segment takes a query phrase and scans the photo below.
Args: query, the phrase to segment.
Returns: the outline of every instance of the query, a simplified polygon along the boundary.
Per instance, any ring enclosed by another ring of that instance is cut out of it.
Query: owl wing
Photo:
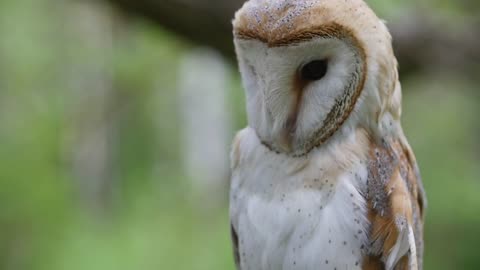
[[[366,196],[369,209],[368,218],[371,223],[369,239],[370,243],[367,256],[364,262],[364,269],[393,270],[415,270],[422,269],[423,237],[423,214],[425,206],[425,196],[418,168],[413,154],[407,143],[399,140],[388,143],[384,140],[380,145],[372,144],[370,151],[370,159],[368,165],[368,190]]]
[[[232,224],[231,226],[231,237],[233,250],[234,260],[236,267],[237,270],[240,270],[240,261],[238,245],[238,236]]]
[[[235,169],[236,169],[240,161],[240,143],[242,131],[238,132],[233,141],[232,145],[232,149],[230,155],[231,165],[230,165],[232,173]],[[240,264],[239,243],[238,239],[238,235],[235,228],[232,221],[231,221],[230,225],[231,239],[233,251],[235,265],[237,270],[241,270]]]

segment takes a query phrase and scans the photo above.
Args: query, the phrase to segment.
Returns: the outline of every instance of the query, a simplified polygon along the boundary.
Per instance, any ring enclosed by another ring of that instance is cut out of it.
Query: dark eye
[[[311,62],[310,62],[302,67],[300,71],[301,78],[304,80],[309,81],[313,81],[322,79],[326,74],[328,69],[328,61],[326,60],[315,60]]]

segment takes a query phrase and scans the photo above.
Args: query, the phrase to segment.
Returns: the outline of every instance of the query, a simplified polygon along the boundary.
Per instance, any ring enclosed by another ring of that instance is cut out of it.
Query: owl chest
[[[288,163],[275,162],[278,166],[263,160],[256,163],[252,169],[240,168],[233,172],[231,196],[231,214],[232,224],[238,235],[241,270],[250,269],[254,270],[327,269],[361,269],[361,262],[366,244],[366,235],[368,226],[366,204],[361,193],[362,178],[367,172],[360,166],[354,166],[349,172],[333,174],[317,165],[304,167],[299,172],[295,172],[296,168],[289,168]]]

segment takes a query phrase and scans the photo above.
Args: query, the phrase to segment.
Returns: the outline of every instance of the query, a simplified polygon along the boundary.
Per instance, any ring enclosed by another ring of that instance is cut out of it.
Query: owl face
[[[338,38],[317,37],[309,40],[286,46],[269,46],[261,41],[240,39],[236,40],[237,51],[240,56],[239,63],[247,99],[247,108],[249,123],[256,131],[259,137],[268,145],[278,151],[285,152],[302,152],[319,137],[328,135],[321,133],[328,132],[327,127],[339,125],[342,117],[347,117],[341,113],[354,99],[363,75],[363,61],[358,51],[345,41]]]
[[[281,0],[275,1],[251,0],[237,13],[234,23],[235,46],[247,100],[248,123],[256,132],[261,141],[273,150],[294,155],[302,155],[325,142],[337,132],[348,119],[361,120],[367,124],[371,121],[365,117],[355,117],[355,114],[374,115],[381,110],[383,100],[379,88],[393,88],[379,76],[391,76],[387,64],[396,72],[396,65],[386,57],[391,51],[390,37],[383,23],[371,12],[365,12],[366,5],[361,0],[341,1],[326,0],[320,1]],[[372,107],[366,107],[362,113],[356,104],[362,95],[374,103]],[[356,12],[355,6],[362,7],[362,12]],[[370,47],[366,45],[373,40],[377,43]]]

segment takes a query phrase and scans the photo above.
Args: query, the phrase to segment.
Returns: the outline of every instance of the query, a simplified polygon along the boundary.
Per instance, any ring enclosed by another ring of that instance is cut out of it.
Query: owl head
[[[388,133],[392,133],[399,124],[401,95],[397,72],[397,62],[392,52],[391,37],[385,25],[362,0],[249,0],[236,14],[234,21],[234,41],[247,101],[247,110],[249,126],[254,129],[262,142],[272,150],[292,155],[301,156],[333,140],[340,139],[357,127],[364,127],[372,136],[381,137]]]

